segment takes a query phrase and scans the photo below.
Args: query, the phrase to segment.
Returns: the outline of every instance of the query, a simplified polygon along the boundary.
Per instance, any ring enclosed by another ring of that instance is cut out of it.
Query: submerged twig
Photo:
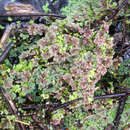
[[[17,116],[18,120],[21,121],[21,119],[17,114],[18,112],[9,94],[5,91],[3,87],[0,87],[0,91],[5,99],[7,103],[11,113]],[[23,124],[21,123],[16,123],[18,130],[25,130],[25,128]]]
[[[8,45],[3,52],[0,57],[0,64],[2,64],[3,63],[5,59],[8,55],[12,47],[12,43],[9,43]]]
[[[36,115],[33,115],[32,118],[34,121],[35,123],[36,121],[36,123],[40,128],[44,130],[48,130],[46,126],[41,122],[39,121]]]
[[[124,93],[114,94],[105,95],[97,96],[94,97],[95,100],[100,99],[111,98],[115,98],[127,95],[127,93],[125,91]]]
[[[36,115],[36,113],[27,113],[23,114],[18,112],[16,113],[21,117],[29,116]],[[7,114],[1,114],[0,112],[0,118],[7,118],[7,116],[8,116],[15,115],[11,113]]]
[[[41,108],[39,107],[45,108],[47,106],[44,104],[41,104],[37,105],[33,105],[25,107],[20,108],[23,110],[33,110],[34,109],[35,110]]]
[[[122,96],[119,101],[119,105],[116,117],[114,121],[112,122],[114,123],[113,130],[117,130],[118,129],[121,117],[121,115],[123,112],[125,105],[128,95],[124,95],[126,96]]]
[[[124,0],[121,4],[115,11],[106,21],[107,22],[114,18],[118,13],[128,2],[128,0]]]
[[[74,100],[68,102],[55,106],[54,107],[52,110],[53,111],[55,111],[62,108],[67,107],[67,106],[72,104],[78,101],[83,100],[82,96],[81,98],[78,98]],[[25,110],[36,109],[40,109],[38,108],[42,107],[46,109],[46,104],[41,104],[37,105],[33,105],[28,107],[23,107],[20,109]]]
[[[12,30],[15,28],[16,24],[12,23],[9,25],[8,25],[0,41],[0,48],[2,48],[6,42],[7,42],[9,37],[10,37]]]
[[[98,96],[94,96],[94,100],[100,99],[111,98],[117,98],[128,95],[130,93],[128,92],[124,92],[122,93],[114,94],[104,95]],[[54,107],[52,110],[53,111],[55,111],[62,108],[67,107],[67,106],[72,104],[76,102],[85,99],[82,97],[80,98],[78,98],[74,100],[67,102],[66,103],[55,106]],[[34,109],[35,110],[40,108],[41,107],[45,108],[46,110],[46,104],[40,104],[38,105],[32,105],[28,107],[22,107],[23,110],[27,110]]]
[[[53,111],[55,111],[59,109],[64,108],[68,106],[73,104],[74,103],[78,101],[83,100],[82,96],[81,98],[78,98],[71,101],[69,101],[54,108],[53,107]]]

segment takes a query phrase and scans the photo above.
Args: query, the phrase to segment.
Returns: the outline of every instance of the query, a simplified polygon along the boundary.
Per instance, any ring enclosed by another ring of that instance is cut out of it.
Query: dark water
[[[50,2],[49,8],[53,11],[51,12],[59,13],[61,9],[62,8],[68,5],[68,1],[70,0],[58,0],[54,3],[52,3]]]

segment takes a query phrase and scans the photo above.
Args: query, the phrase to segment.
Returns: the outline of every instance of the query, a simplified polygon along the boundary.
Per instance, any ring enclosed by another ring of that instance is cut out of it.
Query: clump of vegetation
[[[101,78],[106,73],[108,68],[113,65],[113,57],[114,53],[113,46],[113,38],[110,37],[108,33],[110,22],[105,22],[103,19],[101,23],[92,24],[91,22],[97,21],[101,18],[107,14],[100,15],[102,10],[106,8],[104,7],[115,8],[112,6],[110,6],[110,2],[106,3],[98,3],[98,1],[92,2],[88,0],[84,0],[82,4],[81,1],[77,1],[77,5],[74,0],[73,0],[69,4],[69,6],[63,9],[63,13],[71,12],[70,16],[64,20],[56,20],[52,21],[51,25],[35,24],[27,24],[26,28],[19,30],[18,34],[20,34],[18,38],[13,37],[9,40],[15,40],[20,42],[20,46],[16,44],[16,48],[10,51],[10,55],[13,57],[19,57],[19,61],[14,64],[10,62],[15,59],[9,58],[5,60],[4,64],[0,65],[1,70],[0,79],[0,83],[10,94],[13,100],[17,102],[17,106],[21,106],[27,104],[28,102],[31,104],[36,104],[43,103],[45,107],[44,108],[41,113],[43,116],[39,117],[50,129],[55,127],[55,126],[67,128],[74,130],[78,128],[89,129],[95,128],[96,129],[101,129],[107,125],[105,122],[109,121],[110,125],[113,122],[112,118],[113,116],[111,112],[114,111],[112,107],[113,106],[112,101],[108,101],[106,105],[110,107],[111,111],[110,113],[98,102],[93,105],[93,97],[96,90],[97,90],[96,85]],[[59,106],[65,103],[69,104],[64,107],[60,108]],[[75,100],[77,101],[71,104],[69,102]],[[82,98],[84,99],[81,101],[77,99]],[[101,109],[105,113],[101,114]],[[23,118],[26,123],[27,118]],[[21,110],[21,112],[26,113],[25,111]],[[100,119],[96,122],[94,121],[98,119],[96,118]],[[68,7],[72,5],[72,8]],[[93,114],[97,113],[96,116]],[[104,6],[99,6],[102,4]],[[75,8],[74,12],[72,10]]]

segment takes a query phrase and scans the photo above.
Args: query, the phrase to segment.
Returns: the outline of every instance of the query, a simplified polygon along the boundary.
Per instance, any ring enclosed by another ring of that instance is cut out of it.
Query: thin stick
[[[19,120],[15,119],[15,123],[16,122],[26,125],[30,126],[30,124]]]
[[[123,92],[125,93],[113,94],[107,95],[95,96],[94,98],[95,100],[99,99],[112,98],[116,98],[122,96],[124,96],[128,93]]]
[[[30,13],[26,14],[19,13],[15,14],[0,14],[0,17],[28,17],[41,16],[50,16],[54,17],[63,18],[63,19],[67,17],[66,16],[55,14],[51,14],[50,12],[50,14],[36,13]]]

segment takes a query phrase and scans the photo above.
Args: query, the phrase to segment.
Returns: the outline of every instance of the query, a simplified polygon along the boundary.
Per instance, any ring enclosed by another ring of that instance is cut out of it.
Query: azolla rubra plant
[[[58,20],[54,22],[49,26],[43,25],[31,24],[26,27],[24,31],[29,35],[35,38],[29,47],[20,54],[20,60],[18,64],[14,65],[9,69],[1,74],[5,80],[1,81],[3,85],[10,93],[15,101],[17,98],[19,103],[26,103],[26,95],[30,95],[33,101],[38,103],[43,101],[47,106],[48,104],[52,105],[56,103],[63,103],[82,97],[85,99],[81,102],[79,101],[74,104],[76,105],[70,105],[69,108],[78,107],[83,105],[88,106],[93,100],[93,96],[96,89],[95,85],[106,72],[109,67],[113,64],[113,53],[114,55],[112,38],[108,34],[108,23],[104,21],[95,29],[89,22],[84,25],[80,23],[86,23],[90,15],[85,14],[84,10],[80,9],[81,13],[85,15],[77,17],[73,16],[72,21],[68,18],[62,21]],[[59,124],[64,117],[65,113],[65,109],[61,109],[52,114],[51,123],[55,125]]]

